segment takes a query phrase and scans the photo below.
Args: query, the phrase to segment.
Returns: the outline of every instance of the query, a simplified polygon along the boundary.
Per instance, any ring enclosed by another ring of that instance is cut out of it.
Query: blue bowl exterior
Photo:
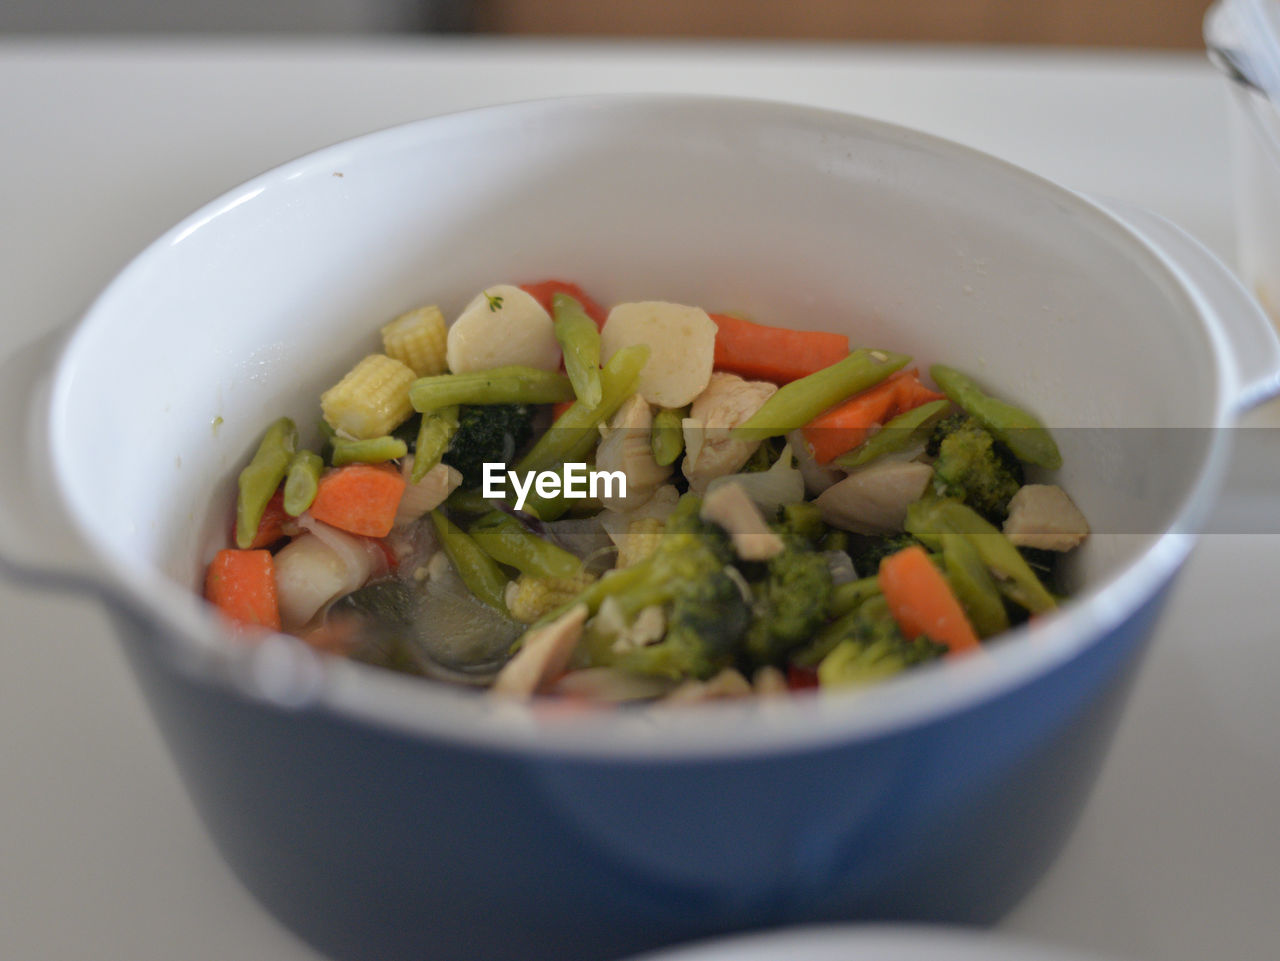
[[[997,920],[1037,881],[1063,844],[1094,780],[1167,587],[1109,636],[1038,680],[962,712],[888,735],[793,752],[700,761],[615,760],[529,756],[390,732],[323,711],[285,712],[185,677],[168,667],[145,623],[117,613],[129,655],[201,816],[232,869],[271,912],[317,948],[338,959],[606,959],[669,943],[744,928],[820,920],[916,920],[980,924]]]

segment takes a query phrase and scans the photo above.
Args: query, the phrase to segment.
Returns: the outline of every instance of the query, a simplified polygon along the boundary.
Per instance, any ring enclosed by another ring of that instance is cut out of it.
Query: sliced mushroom
[[[778,389],[775,385],[762,381],[748,381],[734,374],[715,372],[705,388],[693,402],[689,415],[683,422],[686,449],[683,470],[692,490],[699,492],[704,491],[711,480],[738,471],[758,448],[762,441],[733,439],[730,435],[731,430],[748,420]]]
[[[586,604],[578,604],[547,625],[533,629],[526,635],[519,651],[499,672],[491,689],[495,693],[518,697],[529,697],[551,685],[565,672],[573,652],[579,641],[589,612]]]
[[[1057,551],[1068,551],[1079,545],[1090,533],[1087,520],[1065,491],[1055,485],[1027,484],[1018,490],[1009,502],[1009,513],[1003,528],[1004,534],[1015,546]]]
[[[730,483],[718,487],[707,494],[699,511],[702,519],[718,524],[729,533],[735,552],[743,560],[767,560],[784,551],[784,545],[780,537],[769,529],[761,512],[740,484]]]
[[[597,449],[595,466],[598,471],[621,471],[626,477],[625,496],[615,495],[601,498],[602,506],[611,511],[631,511],[644,505],[671,474],[671,467],[658,465],[653,454],[651,436],[653,417],[649,403],[638,393],[627,400],[613,417]]]
[[[828,488],[814,501],[826,523],[856,533],[869,535],[894,533],[902,530],[908,506],[922,496],[932,476],[932,467],[921,462],[875,462]]]

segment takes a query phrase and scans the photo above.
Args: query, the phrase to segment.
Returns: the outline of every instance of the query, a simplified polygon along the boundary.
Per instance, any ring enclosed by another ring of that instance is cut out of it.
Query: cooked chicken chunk
[[[529,697],[554,683],[565,671],[581,636],[588,614],[586,604],[578,604],[549,624],[533,629],[527,634],[519,651],[499,672],[491,688],[496,693],[518,697]]]
[[[780,537],[769,529],[763,515],[742,486],[736,483],[728,483],[708,493],[701,506],[700,515],[703,519],[719,525],[729,533],[735,551],[739,557],[745,560],[768,560],[783,551],[784,545]]]
[[[601,504],[610,511],[630,511],[644,505],[671,474],[671,466],[659,466],[653,456],[651,439],[652,413],[649,403],[637,393],[628,399],[613,417],[598,447],[596,457],[596,469],[602,471],[620,471],[626,475],[626,496],[601,497]]]
[[[701,493],[712,479],[738,471],[760,445],[761,440],[738,440],[729,438],[730,431],[750,418],[778,388],[774,384],[761,381],[748,381],[734,374],[715,372],[707,386],[692,403],[689,415],[683,423],[686,450],[683,470],[692,490]]]
[[[1009,513],[1003,528],[1004,533],[1015,546],[1058,551],[1068,551],[1079,545],[1089,534],[1088,524],[1082,513],[1061,488],[1055,485],[1028,484],[1020,488],[1009,502]]]
[[[933,469],[925,463],[890,461],[871,464],[830,487],[815,500],[824,521],[831,525],[856,533],[869,535],[894,533],[902,530],[908,506],[921,497],[930,481]]]

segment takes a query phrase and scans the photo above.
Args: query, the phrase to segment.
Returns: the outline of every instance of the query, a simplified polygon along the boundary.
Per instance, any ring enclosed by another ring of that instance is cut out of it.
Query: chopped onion
[[[774,464],[766,471],[731,474],[712,480],[706,489],[708,495],[721,486],[732,483],[740,485],[755,504],[766,514],[772,513],[782,506],[804,500],[805,492],[805,483],[801,472],[794,466],[791,446],[789,442],[783,448]]]

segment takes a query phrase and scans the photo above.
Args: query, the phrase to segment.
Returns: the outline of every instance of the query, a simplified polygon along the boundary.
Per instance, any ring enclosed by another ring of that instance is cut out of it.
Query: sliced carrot
[[[980,645],[977,635],[946,580],[921,546],[915,545],[882,558],[879,568],[879,583],[892,615],[905,637],[914,638],[923,635],[948,647],[952,653],[974,650]]]
[[[209,566],[206,576],[205,597],[226,616],[239,624],[259,626],[279,630],[281,626],[274,569],[273,557],[269,551],[261,549],[247,550],[225,549],[218,552]]]
[[[933,392],[920,383],[917,369],[897,371],[884,381],[820,415],[803,428],[803,434],[817,462],[822,465],[861,444],[875,427],[926,402],[942,399],[943,395]]]
[[[388,465],[353,464],[328,471],[320,478],[316,495],[308,511],[315,519],[350,533],[377,538],[385,537],[392,530],[398,506],[406,485],[404,478],[398,470]]]
[[[520,285],[520,288],[532,296],[551,314],[552,308],[552,298],[557,293],[564,293],[572,297],[580,303],[587,314],[596,324],[598,328],[602,328],[607,318],[607,313],[600,304],[584,292],[578,284],[552,279],[536,283]]]
[[[267,503],[256,533],[248,549],[257,549],[270,547],[285,536],[285,524],[293,519],[286,514],[283,507],[283,486],[281,486]],[[234,542],[235,536],[235,527],[233,519],[231,529],[230,540]]]
[[[714,368],[749,378],[768,380],[780,384],[788,383],[830,366],[846,357],[850,350],[848,336],[830,332],[802,331],[763,325],[727,314],[710,314],[718,329],[715,342]]]

